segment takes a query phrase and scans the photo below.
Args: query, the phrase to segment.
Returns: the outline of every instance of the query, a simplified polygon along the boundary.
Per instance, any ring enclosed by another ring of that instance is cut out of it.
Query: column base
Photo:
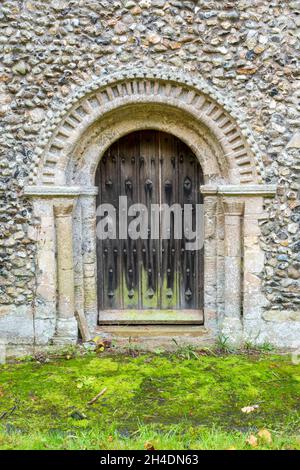
[[[240,347],[243,341],[243,328],[242,323],[240,319],[235,317],[225,317],[221,325],[221,334],[226,338],[227,338],[229,344],[235,347]]]
[[[56,332],[53,340],[53,344],[57,345],[76,344],[78,339],[78,326],[77,322],[75,318],[68,318],[64,319],[62,318],[57,320],[56,328]]]

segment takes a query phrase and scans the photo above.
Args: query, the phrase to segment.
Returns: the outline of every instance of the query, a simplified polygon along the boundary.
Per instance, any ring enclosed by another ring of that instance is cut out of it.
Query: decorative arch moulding
[[[201,79],[173,69],[167,69],[161,68],[155,71],[144,67],[131,70],[122,70],[116,73],[98,78],[74,92],[70,97],[53,116],[51,120],[43,124],[39,140],[39,145],[35,151],[29,179],[29,185],[55,185],[57,169],[65,156],[90,126],[110,111],[115,110],[129,104],[148,103],[158,103],[164,106],[172,106],[180,110],[184,110],[205,126],[223,148],[227,160],[236,168],[239,175],[239,182],[244,185],[262,183],[264,179],[264,170],[261,154],[250,129],[246,125],[246,120],[242,112],[236,110],[230,99],[225,97]]]

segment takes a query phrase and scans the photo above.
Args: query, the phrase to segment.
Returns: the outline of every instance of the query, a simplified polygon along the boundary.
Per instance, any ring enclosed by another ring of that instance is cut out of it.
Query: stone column
[[[88,323],[91,335],[97,326],[98,315],[97,296],[97,267],[96,244],[96,210],[95,195],[85,195],[80,197],[80,201],[82,209],[82,249],[83,271],[84,297],[84,313]]]
[[[213,336],[217,336],[218,332],[217,305],[217,250],[216,227],[216,218],[217,196],[212,193],[202,191],[204,198],[204,316],[205,326],[212,331]]]
[[[77,333],[78,329],[75,317],[74,292],[74,277],[73,254],[72,214],[73,210],[73,199],[59,199],[54,204],[54,208],[56,231],[57,267],[58,295],[58,315],[56,327],[56,334],[54,340],[55,344],[75,343],[77,340]]]
[[[224,232],[224,227],[225,225],[224,220],[225,218],[223,208],[222,199],[218,197],[217,214],[216,213],[217,221],[217,306],[219,325],[221,325],[223,319],[224,313],[224,305],[225,289],[224,282],[225,263],[224,259],[225,255],[224,240],[225,239]]]
[[[241,225],[244,203],[239,199],[231,197],[223,198],[223,203],[225,218],[225,299],[224,316],[222,326],[222,333],[228,340],[231,344],[238,345],[242,342],[242,319],[241,315],[242,311],[242,234]]]

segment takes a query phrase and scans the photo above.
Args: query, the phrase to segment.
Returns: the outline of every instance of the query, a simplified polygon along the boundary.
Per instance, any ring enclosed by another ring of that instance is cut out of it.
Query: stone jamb
[[[34,216],[38,222],[36,225],[37,255],[36,283],[37,287],[34,306],[35,344],[40,345],[47,344],[51,339],[55,344],[75,343],[77,339],[77,323],[74,315],[75,311],[74,297],[75,293],[74,274],[73,239],[73,210],[76,205],[77,197],[80,192],[91,194],[95,194],[95,187],[88,190],[77,188],[38,187],[35,192],[32,188],[24,193],[33,199]]]
[[[244,225],[244,258],[243,309],[244,337],[249,341],[255,343],[260,333],[263,315],[263,309],[266,304],[266,300],[262,291],[262,280],[261,276],[264,266],[264,261],[265,255],[260,245],[260,233],[259,220],[264,217],[264,209],[263,205],[264,199],[261,195],[254,198],[250,196],[245,202]]]
[[[230,343],[238,345],[242,342],[242,255],[243,248],[242,239],[242,219],[244,208],[244,202],[235,197],[229,196],[222,198],[225,218],[224,223],[224,246],[225,250],[224,255],[224,316],[221,327],[223,335],[229,339]]]
[[[218,325],[217,289],[217,238],[216,234],[217,230],[217,220],[216,216],[217,200],[217,196],[213,194],[214,195],[207,195],[204,199],[204,320],[205,326],[211,331],[213,335],[217,335]]]
[[[96,241],[96,199],[94,195],[81,195],[79,201],[82,212],[82,261],[83,279],[84,301],[84,313],[91,332],[96,328],[98,320],[98,310],[97,287],[97,264]]]
[[[224,256],[224,269],[222,274],[218,270],[217,291],[217,303],[219,331],[233,343],[238,344],[243,338],[254,341],[258,338],[263,317],[263,309],[265,305],[265,300],[261,287],[261,274],[264,264],[264,253],[259,242],[260,229],[259,220],[264,216],[263,205],[264,197],[274,197],[276,193],[276,185],[249,185],[245,186],[231,185],[203,185],[200,189],[204,197],[204,209],[206,199],[210,200],[214,196],[223,204],[225,249]],[[219,302],[219,292],[222,286],[224,282],[224,316],[220,315]],[[216,244],[220,245],[220,238]],[[217,222],[220,230],[220,222]]]
[[[36,262],[36,290],[34,302],[34,323],[35,343],[39,345],[46,344],[55,334],[57,311],[57,279],[56,260],[55,256],[56,250],[56,239],[53,208],[53,199],[43,198],[39,196],[33,198],[33,210],[36,220],[34,237],[37,243]]]

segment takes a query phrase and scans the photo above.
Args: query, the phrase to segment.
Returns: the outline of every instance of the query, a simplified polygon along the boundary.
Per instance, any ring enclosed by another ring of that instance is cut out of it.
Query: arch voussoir
[[[162,106],[171,107],[189,114],[206,128],[220,146],[231,170],[231,182],[237,184],[249,184],[263,182],[263,167],[258,148],[251,133],[240,120],[232,105],[217,92],[197,78],[183,77],[179,71],[167,71],[161,70],[156,72],[143,68],[132,72],[123,71],[97,80],[78,90],[48,124],[43,127],[39,145],[36,150],[30,174],[30,184],[55,185],[59,174],[66,165],[63,160],[70,157],[70,150],[82,137],[88,128],[107,113],[129,105],[150,104],[158,103]]]

